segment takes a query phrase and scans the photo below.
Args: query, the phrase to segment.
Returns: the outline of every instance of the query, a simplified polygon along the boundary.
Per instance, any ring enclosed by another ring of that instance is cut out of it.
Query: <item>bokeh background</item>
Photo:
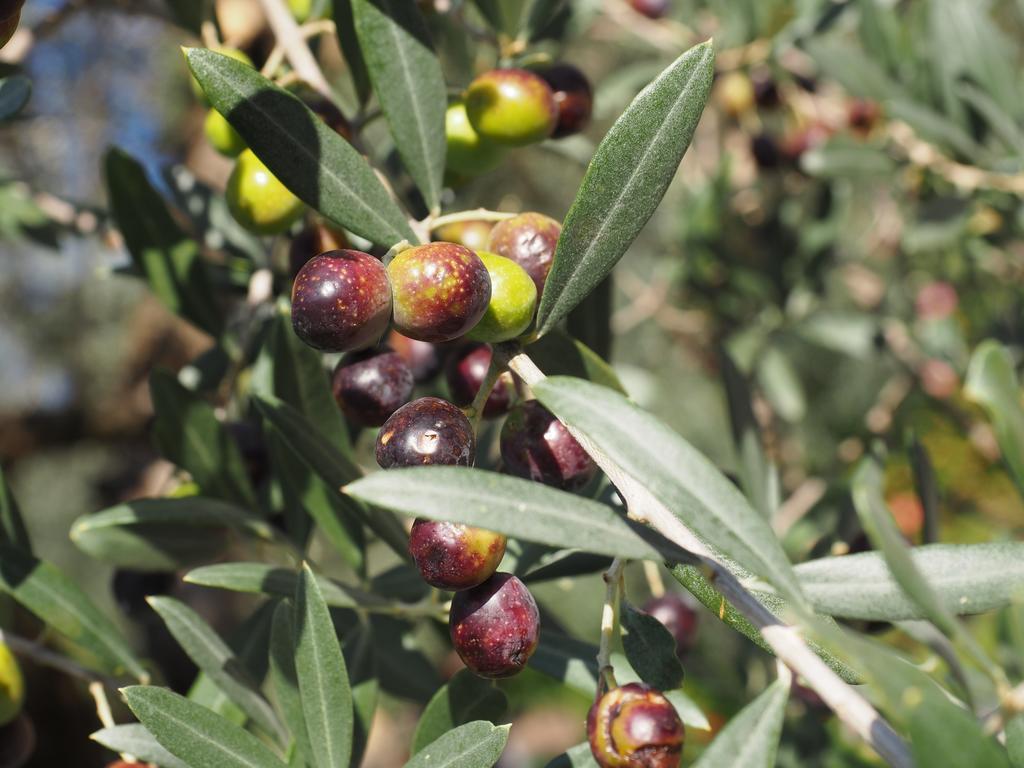
[[[620,0],[578,0],[536,54],[572,62],[590,77],[596,96],[593,122],[583,135],[519,150],[498,170],[448,191],[450,209],[536,210],[562,219],[598,140],[641,87],[689,45],[712,36],[719,54],[713,96],[673,187],[610,281],[575,314],[573,332],[612,362],[630,393],[731,473],[738,467],[722,373],[726,352],[755,394],[752,412],[779,472],[780,509],[773,522],[794,561],[866,547],[844,485],[852,466],[876,440],[888,447],[886,494],[906,537],[914,542],[1019,539],[1024,531],[1024,505],[1002,463],[992,427],[962,389],[971,352],[983,338],[997,338],[1019,354],[1024,342],[1024,2],[1012,0],[672,0],[663,20],[648,19]],[[148,375],[156,365],[178,370],[210,349],[211,338],[166,310],[127,268],[130,261],[107,216],[102,157],[113,144],[141,159],[155,184],[189,216],[187,192],[210,187],[212,219],[224,222],[218,196],[232,165],[205,144],[202,109],[191,90],[179,46],[198,42],[164,3],[153,1],[27,0],[20,34],[0,54],[5,71],[21,70],[33,80],[32,100],[17,119],[0,125],[0,458],[27,520],[37,552],[72,574],[163,666],[170,684],[187,688],[192,670],[128,583],[115,600],[114,569],[87,557],[67,537],[73,519],[125,499],[161,493],[171,474],[150,441]],[[30,766],[101,766],[113,756],[86,740],[99,723],[82,684],[28,663],[28,706],[42,738]],[[771,665],[766,655],[704,614],[696,645],[686,656],[687,690],[717,726],[762,686]],[[529,673],[505,685],[518,719],[503,766],[537,765],[580,740],[587,700]],[[794,698],[779,765],[870,765],[872,759],[809,699]],[[218,284],[242,297],[254,264],[281,252],[284,242],[248,238],[225,223],[210,245]],[[453,88],[495,61],[486,43],[468,47],[451,19],[462,4],[439,1],[427,9]],[[539,586],[537,598],[576,634],[595,639],[601,579],[594,577]],[[386,699],[365,766],[399,766],[428,684],[425,692]],[[220,33],[262,61],[272,45],[256,0],[217,0]],[[197,589],[151,582],[188,600],[228,633],[246,609]],[[923,448],[935,468],[941,513],[926,518],[913,484],[912,457]],[[327,74],[347,98],[352,90],[336,41],[329,34],[316,43]],[[638,570],[629,574],[629,592],[638,604],[660,587]],[[1005,616],[974,619],[976,633],[992,642],[1006,631]],[[386,167],[391,149],[380,123],[371,134],[374,160]],[[441,674],[449,674],[442,650],[434,650]],[[695,730],[692,750],[709,736]],[[882,627],[897,645],[906,638]]]

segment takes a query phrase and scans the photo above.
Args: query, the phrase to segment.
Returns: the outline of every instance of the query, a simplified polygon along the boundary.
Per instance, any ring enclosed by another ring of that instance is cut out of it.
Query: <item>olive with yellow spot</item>
[[[515,261],[487,251],[479,251],[478,255],[488,270],[491,284],[491,297],[486,311],[480,321],[466,336],[473,340],[492,343],[510,340],[523,334],[530,327],[537,304],[537,288],[531,276]]]

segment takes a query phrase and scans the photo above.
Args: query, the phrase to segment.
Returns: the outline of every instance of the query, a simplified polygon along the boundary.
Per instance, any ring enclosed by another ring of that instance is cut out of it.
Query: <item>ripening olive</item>
[[[424,581],[437,588],[454,591],[472,588],[491,577],[497,569],[505,552],[506,539],[504,535],[462,524],[418,519],[412,525],[409,543],[409,550]]]
[[[539,76],[527,70],[510,68],[492,70],[477,77],[468,87],[465,96],[465,108],[470,122],[478,134],[487,140],[511,146],[522,146],[544,140],[552,134],[558,119],[558,110],[551,87]]]
[[[529,400],[513,409],[501,430],[500,449],[505,469],[508,473],[568,491],[578,490],[587,485],[597,472],[596,464],[562,422],[536,400]]]
[[[558,120],[551,138],[561,138],[576,134],[583,130],[590,121],[593,105],[593,95],[590,83],[582,71],[572,65],[565,63],[558,63],[537,70],[538,74],[547,82],[553,93],[558,110]]]
[[[332,388],[335,399],[349,420],[360,426],[380,426],[399,408],[410,400],[414,386],[413,374],[403,358],[390,348],[361,351],[348,355],[340,360],[332,375]]]
[[[460,409],[448,402],[435,397],[423,397],[402,406],[382,425],[376,440],[376,459],[381,468],[403,467],[429,465],[472,466],[475,459],[475,439],[472,425]]]
[[[539,639],[540,619],[537,604],[525,584],[512,574],[498,572],[481,584],[468,590],[456,592],[452,602],[449,617],[449,631],[454,648],[467,667],[476,675],[487,678],[502,678],[514,675],[522,670],[536,649]]]
[[[489,222],[479,220],[455,222],[441,226],[434,231],[435,239],[441,241],[455,243],[466,247],[474,251],[487,250],[487,242],[494,225]]]
[[[513,260],[525,269],[537,286],[538,296],[542,293],[552,262],[561,232],[561,225],[555,220],[537,212],[527,212],[498,223],[491,231],[487,250]]]
[[[302,201],[280,182],[250,149],[246,149],[238,157],[234,168],[229,178],[225,195],[231,215],[244,227],[258,234],[280,234],[287,230],[302,215],[304,208]]]
[[[464,407],[469,406],[475,398],[486,377],[491,361],[493,352],[489,345],[482,343],[471,343],[462,347],[449,357],[445,365],[445,377],[453,402]],[[496,382],[484,405],[482,416],[486,418],[496,417],[508,412],[515,395],[515,387],[510,372],[504,372]]]
[[[587,719],[587,733],[593,756],[601,768],[678,768],[685,736],[684,726],[674,707],[662,693],[642,683],[630,683],[606,692],[590,709]]]

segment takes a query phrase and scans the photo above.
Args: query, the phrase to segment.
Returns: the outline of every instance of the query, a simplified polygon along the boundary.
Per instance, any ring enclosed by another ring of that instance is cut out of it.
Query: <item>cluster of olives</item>
[[[292,324],[300,339],[321,351],[346,352],[332,374],[334,397],[351,423],[379,428],[374,451],[382,469],[426,465],[473,466],[476,456],[475,426],[463,409],[475,401],[491,367],[492,343],[513,339],[528,330],[561,233],[559,223],[538,213],[524,213],[492,226],[482,222],[459,222],[442,230],[451,239],[400,250],[386,266],[372,255],[349,249],[333,249],[311,258],[298,270],[292,289]],[[526,665],[538,642],[539,610],[527,587],[514,575],[497,571],[507,545],[504,535],[460,524],[416,519],[410,532],[409,551],[426,583],[453,593],[449,624],[453,645],[469,669],[486,678],[514,675]],[[597,467],[560,422],[536,401],[519,402],[511,374],[502,373],[485,399],[479,416],[490,418],[508,414],[499,439],[506,472],[569,490],[580,489],[595,476]],[[443,370],[451,401],[428,395],[411,401],[415,387]],[[302,244],[322,243],[327,231]],[[386,344],[378,344],[391,327]]]
[[[592,113],[593,95],[589,81],[579,69],[567,63],[558,63],[532,69],[504,68],[485,72],[472,81],[461,99],[451,104],[446,113],[447,169],[455,177],[477,175],[493,169],[500,163],[508,149],[533,144],[548,138],[563,138],[580,132],[588,122]]]

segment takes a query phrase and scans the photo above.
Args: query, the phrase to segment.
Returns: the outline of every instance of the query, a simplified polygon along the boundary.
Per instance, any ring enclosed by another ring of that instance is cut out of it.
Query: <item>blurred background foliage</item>
[[[1006,344],[1018,362],[1024,346],[1024,45],[1024,2],[1010,0],[673,0],[666,19],[648,20],[620,0],[577,0],[535,33],[533,53],[574,63],[590,76],[596,93],[595,121],[582,136],[516,151],[500,169],[446,191],[448,209],[537,210],[562,219],[598,140],[639,89],[687,46],[711,36],[719,52],[716,85],[691,150],[661,207],[606,285],[574,313],[572,331],[612,362],[633,398],[660,416],[730,473],[742,473],[723,376],[749,384],[754,397],[749,415],[778,471],[777,530],[794,561],[867,547],[846,489],[850,469],[876,439],[888,446],[886,495],[905,536],[916,543],[1020,539],[1024,527],[1020,490],[1004,467],[993,428],[963,388],[972,351],[987,337]],[[203,246],[209,279],[233,299],[224,307],[230,324],[256,269],[281,262],[287,243],[246,237],[225,215],[219,193],[232,166],[209,148],[178,46],[197,42],[190,3],[28,0],[21,33],[0,54],[5,72],[22,71],[34,82],[31,100],[17,118],[0,127],[0,456],[41,556],[59,563],[105,607],[114,610],[113,569],[90,559],[67,539],[72,519],[122,500],[162,492],[173,474],[151,443],[148,377],[154,366],[179,370],[210,352],[212,339],[165,309],[139,280],[108,216],[101,158],[115,144],[138,158]],[[687,689],[717,726],[765,682],[767,656],[716,622],[705,621],[686,662]],[[538,764],[579,740],[587,701],[530,671],[502,685],[521,716],[505,758],[508,766]],[[33,667],[28,706],[46,734],[32,765],[101,765],[105,751],[83,747],[96,717],[80,685]],[[779,760],[781,765],[854,766],[872,762],[809,697],[795,697]],[[476,11],[455,0],[424,3],[451,86],[464,86],[470,73],[494,65],[495,51],[484,35],[466,38],[458,16],[481,28]],[[536,596],[570,633],[593,639],[597,630],[600,578],[537,584]],[[366,765],[397,765],[423,698],[433,690],[432,671],[420,691],[389,700]],[[263,61],[272,46],[256,0],[217,0],[219,33]],[[156,620],[122,591],[118,614],[152,656],[165,658],[170,682],[185,686],[191,674]],[[223,595],[175,586],[227,632],[244,606],[225,612]],[[326,71],[354,108],[354,91],[334,37],[317,42]],[[922,455],[930,458],[940,503],[926,514],[914,486]],[[1011,631],[1013,618],[994,614],[972,622],[991,645]],[[396,163],[380,120],[367,128],[377,164]],[[629,592],[638,604],[656,587],[638,570],[629,574]],[[444,657],[436,636],[422,642],[434,660]],[[694,730],[690,751],[708,736]],[[882,627],[900,645],[907,636]]]

